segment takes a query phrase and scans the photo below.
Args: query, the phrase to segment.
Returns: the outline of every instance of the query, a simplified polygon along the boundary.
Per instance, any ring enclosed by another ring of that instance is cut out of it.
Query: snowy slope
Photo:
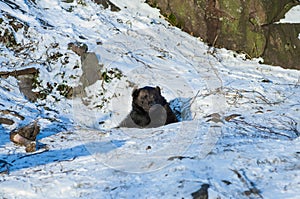
[[[82,3],[67,3],[57,0],[49,1],[45,0],[35,1],[0,1],[0,17],[7,20],[1,23],[1,27],[9,26],[8,14],[29,27],[17,31],[16,37],[19,43],[27,47],[17,53],[1,44],[0,71],[8,71],[30,67],[37,67],[40,71],[40,90],[50,85],[67,84],[72,87],[80,84],[81,68],[80,57],[68,49],[68,43],[78,41],[86,44],[91,52],[95,52],[104,71],[113,68],[121,70],[123,75],[121,79],[114,78],[109,84],[100,80],[86,89],[87,96],[66,99],[53,89],[46,99],[35,102],[29,102],[18,89],[18,82],[14,77],[0,78],[0,110],[16,111],[26,118],[22,120],[11,115],[5,116],[15,120],[15,125],[0,125],[0,198],[192,198],[192,193],[200,189],[202,184],[209,184],[209,198],[297,198],[300,193],[300,112],[300,72],[259,64],[259,60],[245,60],[243,56],[227,50],[210,48],[201,41],[171,26],[159,15],[159,11],[138,0],[125,1],[117,0],[112,1],[122,10],[118,12],[113,12],[87,0]],[[163,94],[176,110],[180,111],[181,122],[153,129],[114,129],[130,110],[131,91],[136,84],[140,87],[147,85],[160,86]],[[28,123],[37,119],[42,128],[38,139],[40,147],[36,153],[25,153],[24,148],[15,145],[9,141],[9,132],[13,129]],[[62,55],[56,59],[57,52]]]

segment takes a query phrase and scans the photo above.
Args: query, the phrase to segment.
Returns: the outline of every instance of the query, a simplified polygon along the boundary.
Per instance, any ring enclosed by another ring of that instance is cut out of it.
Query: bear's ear
[[[158,91],[159,94],[161,94],[161,90],[159,86],[156,86],[155,90]]]
[[[132,93],[132,97],[137,97],[139,93],[140,89],[139,89],[136,87],[134,87],[134,89]]]

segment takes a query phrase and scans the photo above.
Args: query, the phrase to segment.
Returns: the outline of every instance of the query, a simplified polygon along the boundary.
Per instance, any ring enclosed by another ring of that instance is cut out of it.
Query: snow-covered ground
[[[287,12],[284,18],[280,20],[280,23],[300,23],[300,6],[298,5],[299,6],[295,6],[288,11],[290,12]]]
[[[26,47],[16,52],[7,48],[1,43],[0,52],[1,71],[9,71],[31,67],[39,68],[40,89],[63,84],[78,86],[82,74],[80,57],[67,48],[70,42],[81,42],[86,44],[90,52],[95,52],[104,72],[116,67],[123,72],[121,79],[113,78],[109,84],[100,80],[86,89],[87,96],[66,99],[53,89],[46,99],[35,102],[29,102],[18,89],[18,82],[14,77],[0,78],[0,110],[14,111],[25,117],[24,121],[12,114],[2,116],[16,121],[13,125],[0,125],[0,198],[192,198],[192,193],[200,189],[202,184],[209,184],[208,194],[210,198],[298,198],[300,194],[300,72],[259,64],[259,60],[246,60],[243,56],[227,50],[210,48],[199,39],[195,38],[168,24],[160,15],[158,10],[150,7],[141,0],[122,1],[112,0],[122,11],[113,12],[87,0],[68,3],[58,0],[44,0],[36,1],[18,0],[16,1],[0,1],[0,18],[4,19],[0,28],[11,28],[9,20],[14,19],[26,24],[27,28],[20,28],[16,35],[17,42]],[[141,87],[147,85],[161,87],[163,94],[175,109],[179,110],[181,122],[153,129],[118,129],[114,128],[127,115],[131,108],[131,92],[135,85]],[[15,128],[28,124],[37,119],[42,128],[38,137],[39,149],[33,153],[25,153],[24,147],[17,146],[9,141],[9,132]]]

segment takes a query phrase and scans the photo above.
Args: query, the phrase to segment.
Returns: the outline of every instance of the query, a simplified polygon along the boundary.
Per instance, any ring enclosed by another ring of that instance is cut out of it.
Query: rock
[[[299,37],[300,29],[300,24],[273,24],[264,27],[265,34],[267,41],[265,49],[262,56],[265,62],[272,65],[279,65],[285,68],[289,68],[296,69],[300,70],[300,41]]]
[[[18,113],[19,112],[13,111],[7,109],[5,110],[0,110],[0,113],[6,115],[10,115],[17,118],[21,120],[24,120],[26,118]]]
[[[208,199],[208,192],[209,184],[202,184],[200,189],[197,191],[191,194],[193,198],[194,199]]]
[[[32,123],[31,123],[28,125],[15,130],[10,133],[10,140],[15,143],[19,145],[27,147],[26,148],[26,152],[32,152],[36,151],[36,137],[39,133],[40,132],[40,128],[36,121]]]
[[[121,9],[108,0],[93,0],[93,2],[95,2],[97,4],[102,5],[105,9],[110,8],[111,11],[117,12],[121,10]]]
[[[34,75],[39,73],[38,69],[34,68],[28,68],[24,69],[9,71],[0,71],[0,77],[7,78],[5,77],[12,76],[17,77],[23,75]]]
[[[93,84],[97,81],[102,79],[101,77],[101,73],[102,65],[99,65],[98,60],[98,59],[95,53],[89,52],[82,54],[81,59],[82,70],[83,72],[81,78],[80,76],[80,81],[81,85],[73,89],[73,95],[76,97],[86,97],[85,88]]]
[[[0,174],[9,174],[9,166],[11,166],[13,165],[7,162],[8,161],[2,160],[0,158]]]
[[[10,125],[14,124],[14,121],[10,119],[0,117],[0,124],[3,124]]]
[[[34,76],[35,75],[21,75],[16,78],[20,81],[18,83],[20,92],[26,97],[29,101],[34,102],[38,99],[38,95],[39,96],[37,92],[33,92]]]
[[[300,4],[299,1],[288,0],[276,1],[271,3],[267,1],[253,0],[246,1],[224,0],[200,0],[196,1],[192,0],[146,0],[147,3],[160,9],[162,14],[168,19],[170,23],[197,37],[201,37],[203,41],[214,47],[225,48],[245,53],[249,58],[260,57],[264,59],[266,64],[279,65],[286,68],[300,69],[299,58],[300,41],[298,38],[300,24],[273,24],[284,16],[286,12],[294,6]]]
[[[78,42],[76,42],[72,43],[74,42],[68,44],[68,49],[72,50],[74,52],[78,55],[81,56],[88,51],[88,46],[85,44]]]
[[[25,119],[24,116],[21,115],[15,111],[12,111],[7,109],[5,110],[0,110],[0,114],[4,116],[7,115],[11,116],[9,117],[14,116],[12,117],[16,118],[20,120],[24,120]],[[14,120],[3,117],[0,117],[0,124],[11,125],[13,125],[15,123]]]
[[[82,67],[83,73],[82,77],[80,78],[83,85],[84,88],[93,84],[97,81],[101,79],[101,72],[102,66],[99,65],[98,60],[98,59],[95,53],[91,52],[87,52],[89,53],[85,53],[81,58]]]
[[[89,47],[85,44],[78,42],[73,42],[68,44],[68,48],[74,52],[81,57],[81,61],[82,69],[83,72],[81,77],[80,78],[80,83],[82,84],[72,89],[72,96],[75,97],[86,97],[85,88],[93,84],[97,81],[102,79],[101,77],[101,73],[102,65],[99,65],[98,60],[98,59],[95,53],[91,52],[87,52]]]
[[[39,95],[38,94],[38,93],[31,91],[33,90],[33,86],[35,79],[36,75],[39,73],[38,69],[34,68],[25,68],[27,69],[23,69],[11,71],[1,71],[0,73],[0,77],[7,78],[8,76],[12,76],[16,77],[19,81],[19,84],[18,82],[20,92],[26,97],[29,101],[34,102],[36,101]]]

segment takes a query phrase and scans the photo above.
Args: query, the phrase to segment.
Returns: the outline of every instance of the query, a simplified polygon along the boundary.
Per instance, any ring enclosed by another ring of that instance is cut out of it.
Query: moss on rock
[[[279,42],[285,39],[287,32],[282,30],[275,31],[278,38],[276,50],[266,49],[271,47],[273,35],[266,31],[270,25],[272,29],[277,28],[282,29],[283,27],[273,26],[272,24],[282,18],[289,9],[296,5],[300,5],[300,1],[290,0],[275,1],[271,3],[267,0],[190,0],[146,0],[151,5],[160,8],[163,15],[168,19],[170,23],[193,35],[201,38],[210,45],[217,47],[222,47],[240,52],[244,52],[251,58],[258,57],[262,57],[266,60],[275,65],[281,65],[284,67],[290,67],[295,68],[296,63],[292,63],[292,61],[280,61],[278,58],[271,62],[271,51],[276,54],[279,54],[283,56],[282,60],[287,57],[293,60],[297,60],[298,56],[298,42],[294,40],[296,48],[293,48],[285,42]],[[295,31],[295,26],[293,26],[291,32]],[[289,54],[286,57],[284,51]],[[283,49],[289,49],[287,52]],[[280,50],[280,52],[275,52]]]

